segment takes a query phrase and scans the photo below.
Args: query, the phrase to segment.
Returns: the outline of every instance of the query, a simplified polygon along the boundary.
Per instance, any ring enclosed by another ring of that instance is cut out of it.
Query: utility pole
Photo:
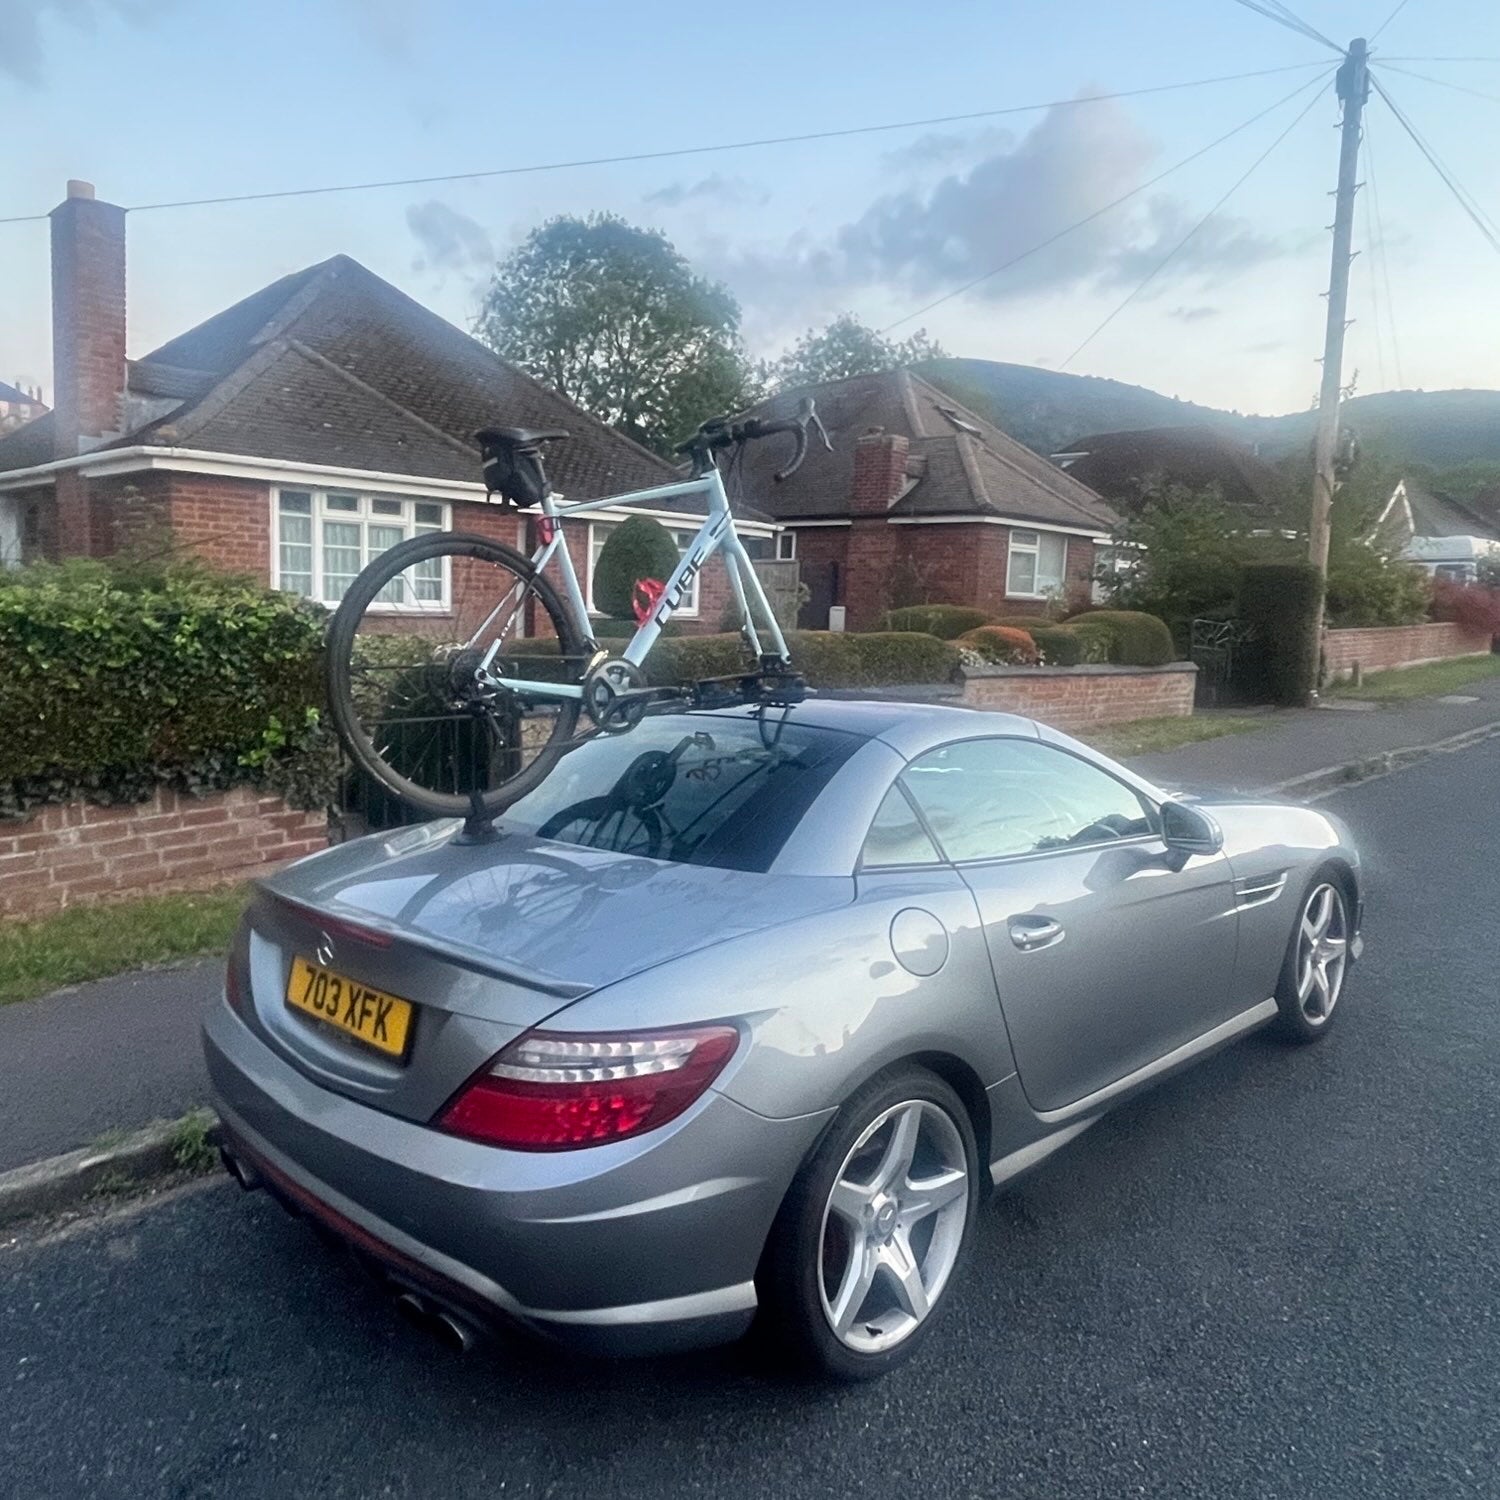
[[[1354,38],[1336,77],[1337,92],[1342,104],[1341,138],[1322,376],[1315,445],[1315,466],[1309,533],[1309,560],[1326,581],[1338,443],[1353,223],[1362,115],[1369,93],[1368,50],[1365,38]],[[1311,680],[1315,697],[1321,650],[1323,607],[1320,599],[1312,638],[1313,666]]]

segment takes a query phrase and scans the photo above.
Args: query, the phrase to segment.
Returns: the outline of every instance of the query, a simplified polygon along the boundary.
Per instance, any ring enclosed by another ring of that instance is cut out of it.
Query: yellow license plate
[[[293,960],[286,993],[286,1004],[312,1016],[379,1051],[395,1057],[405,1056],[414,1007],[409,1001],[372,988],[297,956]]]

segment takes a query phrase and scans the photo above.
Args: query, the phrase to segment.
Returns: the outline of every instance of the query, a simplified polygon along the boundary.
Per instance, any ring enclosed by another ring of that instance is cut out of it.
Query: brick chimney
[[[92,183],[68,181],[66,199],[51,212],[51,269],[52,275],[55,453],[58,458],[75,456],[121,430],[126,382],[126,307],[125,210],[97,200]]]
[[[889,604],[896,553],[896,529],[889,524],[888,511],[903,489],[907,475],[909,441],[905,436],[874,429],[856,441],[850,496],[850,530],[847,544],[844,597],[847,628],[855,630],[871,629]]]
[[[877,429],[860,436],[855,446],[850,501],[850,515],[885,515],[900,493],[905,483],[909,445],[907,437]]]

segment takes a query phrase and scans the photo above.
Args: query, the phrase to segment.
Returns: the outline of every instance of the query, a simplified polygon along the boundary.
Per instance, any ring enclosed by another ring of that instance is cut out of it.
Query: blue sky
[[[378,0],[0,0],[0,102],[10,143],[0,166],[0,216],[48,210],[75,176],[120,204],[450,172],[827,129],[1039,102],[1337,58],[1229,0],[762,1],[748,8],[638,0],[634,4]],[[882,326],[1126,191],[1322,74],[1307,71],[942,128],[484,181],[130,215],[130,350],[137,355],[278,275],[343,251],[458,323],[470,322],[488,262],[549,214],[607,209],[663,229],[694,263],[736,291],[754,353],[773,354],[799,331],[846,309]],[[1329,91],[1173,264],[1068,366],[1217,405],[1271,412],[1307,406],[1317,383],[1337,113]],[[1372,253],[1356,260],[1350,354],[1362,392],[1398,386],[1417,387],[1500,386],[1500,262],[1381,105],[1370,121],[1391,292]],[[1091,227],[898,331],[924,325],[954,353],[1057,366],[1295,117],[1311,90]],[[1493,102],[1390,73],[1388,87],[1476,199],[1500,217],[1500,64],[1409,66],[1497,97]],[[46,224],[0,225],[0,378],[50,381]],[[1500,56],[1500,7],[1477,0],[1411,0],[1377,44],[1389,56]],[[1339,43],[1377,27],[1396,0],[1296,0],[1292,8]],[[1360,206],[1357,244],[1378,238]]]

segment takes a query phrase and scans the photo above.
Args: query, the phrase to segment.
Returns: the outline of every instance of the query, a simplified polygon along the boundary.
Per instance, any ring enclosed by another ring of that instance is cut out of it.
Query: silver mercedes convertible
[[[669,714],[581,744],[487,833],[449,821],[367,837],[304,860],[259,887],[203,1033],[231,1173],[246,1187],[263,1187],[353,1247],[414,1317],[460,1346],[500,1322],[595,1352],[653,1352],[713,1344],[755,1329],[799,1368],[854,1380],[880,1374],[911,1355],[931,1331],[963,1268],[986,1192],[1034,1166],[1125,1098],[1262,1026],[1305,1044],[1328,1034],[1361,946],[1360,863],[1347,833],[1328,815],[1290,805],[1176,798],[1064,735],[1019,717],[934,706],[814,701],[792,710]]]

